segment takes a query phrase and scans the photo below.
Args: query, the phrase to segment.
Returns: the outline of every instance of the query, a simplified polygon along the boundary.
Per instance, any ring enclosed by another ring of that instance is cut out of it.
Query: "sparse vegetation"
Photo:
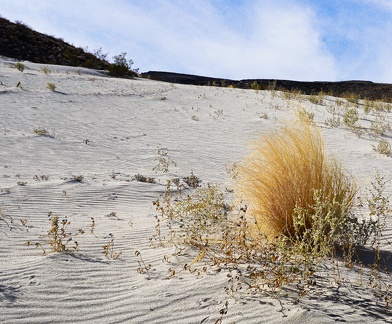
[[[46,243],[50,246],[48,248],[42,243],[38,242],[33,245],[37,248],[40,247],[43,251],[44,256],[49,252],[55,252],[70,253],[78,251],[78,242],[73,238],[84,233],[83,229],[78,229],[76,233],[69,232],[68,228],[71,223],[66,217],[60,220],[59,216],[49,212],[48,215],[51,226],[48,233],[49,242]],[[32,245],[31,241],[27,241],[26,244],[28,246]]]
[[[189,187],[193,188],[197,188],[200,187],[202,180],[198,178],[198,177],[194,175],[193,171],[191,171],[191,175],[183,178],[184,183],[186,183]]]
[[[391,131],[391,127],[388,121],[387,120],[387,116],[381,112],[377,112],[375,118],[372,122],[371,120],[370,132],[375,135],[378,136],[384,136],[386,132]]]
[[[255,152],[246,158],[239,170],[239,188],[242,200],[236,200],[233,206],[225,203],[223,193],[215,186],[200,188],[185,196],[179,191],[173,191],[169,180],[165,192],[154,204],[158,213],[157,218],[156,233],[151,239],[152,246],[174,245],[176,256],[185,260],[179,267],[170,269],[170,277],[184,270],[197,275],[226,271],[228,279],[225,291],[229,296],[234,296],[247,288],[251,293],[260,292],[277,297],[283,290],[297,301],[317,286],[324,285],[322,272],[331,271],[334,275],[333,279],[339,286],[345,284],[341,261],[350,269],[360,272],[362,283],[366,273],[367,285],[378,299],[383,300],[387,308],[392,300],[392,293],[382,271],[383,264],[380,243],[386,218],[390,212],[389,201],[383,194],[387,182],[377,173],[366,198],[367,206],[353,204],[357,190],[352,178],[345,174],[337,162],[325,154],[319,131],[306,124],[299,127],[288,127],[267,135],[255,145]],[[365,272],[357,249],[369,243],[374,255],[373,265]],[[195,252],[190,259],[188,247],[192,247]],[[363,214],[367,209],[369,214]],[[327,293],[328,283],[325,287]]]
[[[384,139],[380,139],[377,145],[378,146],[373,145],[373,150],[379,153],[387,156],[391,156],[392,154],[391,144],[386,140]]]
[[[41,69],[42,72],[47,75],[48,73],[49,75],[52,71],[46,66],[43,66]]]
[[[313,94],[308,96],[308,100],[312,103],[316,105],[323,105],[324,103],[325,96],[324,93],[321,92],[317,95]]]
[[[342,101],[340,99],[336,99],[335,104],[333,105],[329,105],[327,108],[327,112],[331,114],[333,116],[331,117],[326,119],[325,124],[331,127],[339,127],[341,124],[340,109],[342,105]]]
[[[343,121],[346,126],[350,128],[355,128],[359,119],[359,117],[358,112],[356,108],[348,108],[343,117]]]
[[[158,153],[157,151],[158,156],[157,160],[157,164],[153,169],[153,171],[158,172],[168,173],[169,171],[169,166],[171,165],[175,167],[177,166],[176,162],[167,154],[169,153],[161,149],[158,149]]]
[[[264,90],[264,87],[260,84],[257,83],[257,81],[253,81],[250,86],[250,88],[257,91],[262,90]]]
[[[56,89],[56,85],[54,83],[48,82],[47,85],[47,89],[49,89],[49,90],[54,92]]]
[[[310,112],[304,108],[302,106],[297,112],[299,120],[306,123],[313,123],[314,115],[314,113]]]
[[[18,71],[23,72],[25,68],[25,65],[23,63],[17,62],[16,64],[15,62],[15,67]]]
[[[113,234],[110,233],[109,235],[110,239],[109,243],[103,246],[103,252],[105,257],[109,259],[118,259],[122,254],[122,252],[115,252],[114,247],[114,238]]]
[[[139,182],[150,183],[156,183],[156,182],[155,178],[151,177],[147,177],[140,174],[136,174],[133,179]]]
[[[38,128],[34,128],[34,133],[39,136],[52,137],[54,136],[50,134],[45,128],[40,127]]]
[[[35,175],[33,178],[34,180],[39,181],[43,180],[45,181],[49,180],[49,176],[47,175],[39,175],[41,176]]]

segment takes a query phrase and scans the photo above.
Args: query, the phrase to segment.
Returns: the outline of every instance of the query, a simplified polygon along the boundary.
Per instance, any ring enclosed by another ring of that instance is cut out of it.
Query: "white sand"
[[[0,323],[214,323],[225,301],[229,299],[229,312],[223,319],[223,323],[327,323],[338,321],[353,323],[375,323],[392,322],[391,315],[375,299],[370,292],[346,288],[325,290],[325,296],[307,298],[295,305],[286,300],[280,301],[259,295],[231,299],[223,293],[227,280],[225,272],[197,277],[185,272],[170,280],[166,279],[170,265],[162,262],[163,257],[170,254],[171,249],[152,249],[148,239],[154,234],[155,212],[152,202],[164,191],[166,178],[189,176],[192,170],[205,183],[230,185],[225,166],[241,160],[247,151],[247,143],[260,132],[269,131],[294,118],[295,107],[304,107],[315,114],[315,121],[322,127],[327,147],[362,184],[369,184],[377,168],[388,179],[392,179],[391,159],[371,150],[378,141],[367,138],[357,138],[354,133],[342,127],[332,129],[325,126],[323,121],[330,117],[325,106],[316,106],[308,101],[298,102],[271,97],[271,92],[210,87],[185,86],[140,79],[130,80],[107,78],[97,71],[57,66],[48,66],[52,73],[45,75],[41,70],[42,65],[25,62],[26,70],[22,73],[13,68],[12,59],[0,58],[0,210],[6,222],[12,220],[11,229],[0,221]],[[71,231],[82,227],[87,233],[77,238],[80,250],[74,254],[51,253],[43,256],[42,250],[26,246],[25,241],[40,242],[48,249],[49,211],[71,220]],[[171,166],[169,174],[154,173],[152,169],[157,163],[157,149],[162,149],[177,163],[177,167]],[[118,260],[107,260],[101,247],[110,241],[109,233],[115,238],[115,251],[123,253]],[[152,265],[150,276],[138,273],[138,258],[134,251],[140,251],[145,262]],[[156,178],[160,183],[151,184],[132,181],[133,176],[139,174]],[[45,137],[34,134],[34,128],[44,128],[53,136]],[[92,216],[95,220],[95,236],[88,232]],[[84,182],[71,181],[72,175],[84,175]],[[56,93],[46,89],[48,81],[56,84]],[[34,180],[35,176],[49,175],[49,180]],[[114,211],[119,218],[105,216]],[[332,102],[336,98],[328,97],[326,103]],[[264,113],[268,114],[268,119],[259,118]],[[368,126],[369,122],[362,120],[363,125]],[[25,227],[20,220],[28,221]]]

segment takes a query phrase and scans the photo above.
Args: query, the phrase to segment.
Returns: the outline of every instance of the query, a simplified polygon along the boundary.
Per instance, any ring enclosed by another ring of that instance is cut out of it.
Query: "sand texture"
[[[177,259],[171,258],[172,265],[162,261],[172,253],[170,248],[151,248],[149,239],[154,233],[156,211],[152,203],[165,191],[166,179],[189,176],[192,171],[204,182],[230,188],[232,182],[225,168],[242,159],[248,151],[248,143],[260,133],[270,131],[295,118],[297,110],[303,107],[314,114],[314,121],[321,127],[327,148],[362,185],[367,185],[373,179],[375,170],[379,170],[388,180],[392,179],[391,158],[376,152],[371,148],[379,140],[364,136],[360,137],[345,127],[333,128],[325,126],[324,121],[331,116],[325,108],[337,98],[326,97],[324,106],[306,101],[284,99],[278,92],[235,89],[228,88],[172,84],[137,78],[132,80],[108,78],[99,71],[59,66],[47,66],[51,73],[42,73],[42,65],[26,62],[23,74],[14,68],[12,59],[0,58],[0,209],[3,220],[0,225],[0,323],[215,323],[227,299],[229,303],[229,311],[223,318],[223,323],[329,323],[337,321],[351,323],[392,323],[390,312],[365,289],[325,289],[323,294],[305,298],[296,305],[288,299],[277,300],[263,295],[242,294],[233,300],[224,293],[227,277],[225,272],[196,276],[184,271],[171,279],[167,278]],[[68,229],[74,233],[80,228],[86,232],[76,237],[80,251],[73,253],[51,253],[48,245],[49,211],[71,222]],[[159,161],[158,149],[177,163],[170,165],[168,173],[152,171]],[[114,238],[114,253],[122,253],[117,259],[105,257],[103,247]],[[152,267],[147,273],[138,273],[140,257]],[[133,178],[138,174],[156,179],[156,183],[138,182]],[[46,256],[40,247],[26,246],[27,241],[41,244],[47,251]],[[361,115],[361,124],[369,129],[370,121]],[[46,136],[34,134],[34,129],[47,130]],[[48,82],[56,85],[55,92],[47,89]],[[386,238],[392,239],[392,230],[386,230]],[[95,224],[93,234],[90,232],[93,217]],[[386,193],[392,193],[389,185]]]

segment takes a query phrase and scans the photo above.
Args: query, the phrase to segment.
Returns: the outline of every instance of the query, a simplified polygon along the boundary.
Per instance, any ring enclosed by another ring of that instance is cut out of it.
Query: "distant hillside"
[[[201,76],[176,73],[159,71],[151,71],[142,73],[143,77],[166,82],[197,85],[204,85],[227,86],[231,85],[238,88],[249,88],[256,87],[260,89],[269,89],[273,88],[276,90],[300,91],[306,95],[317,94],[322,92],[340,97],[350,97],[354,96],[360,99],[366,98],[370,100],[383,100],[388,102],[392,102],[392,84],[376,83],[369,81],[352,81],[326,82],[316,81],[312,82],[285,80],[267,79],[255,79],[237,80],[223,79]]]
[[[0,55],[21,60],[26,60],[37,63],[50,64],[54,64],[70,66],[77,66],[104,70],[108,68],[108,62],[97,57],[81,48],[78,48],[65,42],[61,39],[50,36],[37,32],[20,22],[14,23],[4,18],[0,17]]]

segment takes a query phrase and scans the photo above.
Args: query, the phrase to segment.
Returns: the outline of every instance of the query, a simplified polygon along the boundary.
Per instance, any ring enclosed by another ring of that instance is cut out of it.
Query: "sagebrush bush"
[[[279,237],[283,235],[287,237],[301,237],[305,231],[313,226],[315,220],[310,216],[315,214],[316,198],[322,202],[325,207],[317,212],[318,217],[344,217],[353,205],[353,200],[356,190],[352,179],[345,175],[340,165],[333,159],[326,155],[321,135],[317,129],[304,123],[298,125],[288,126],[264,136],[253,145],[254,151],[246,157],[240,169],[239,190],[245,202],[249,204],[248,210],[255,220],[256,230],[270,237]],[[294,223],[294,216],[299,210],[304,217],[302,227]],[[326,210],[332,206],[333,210]],[[329,228],[325,228],[326,235]]]
[[[114,63],[109,64],[108,69],[108,73],[110,76],[119,77],[133,77],[137,75],[137,69],[132,69],[133,61],[131,60],[127,60],[126,57],[126,53],[124,52],[120,54],[113,57]]]

